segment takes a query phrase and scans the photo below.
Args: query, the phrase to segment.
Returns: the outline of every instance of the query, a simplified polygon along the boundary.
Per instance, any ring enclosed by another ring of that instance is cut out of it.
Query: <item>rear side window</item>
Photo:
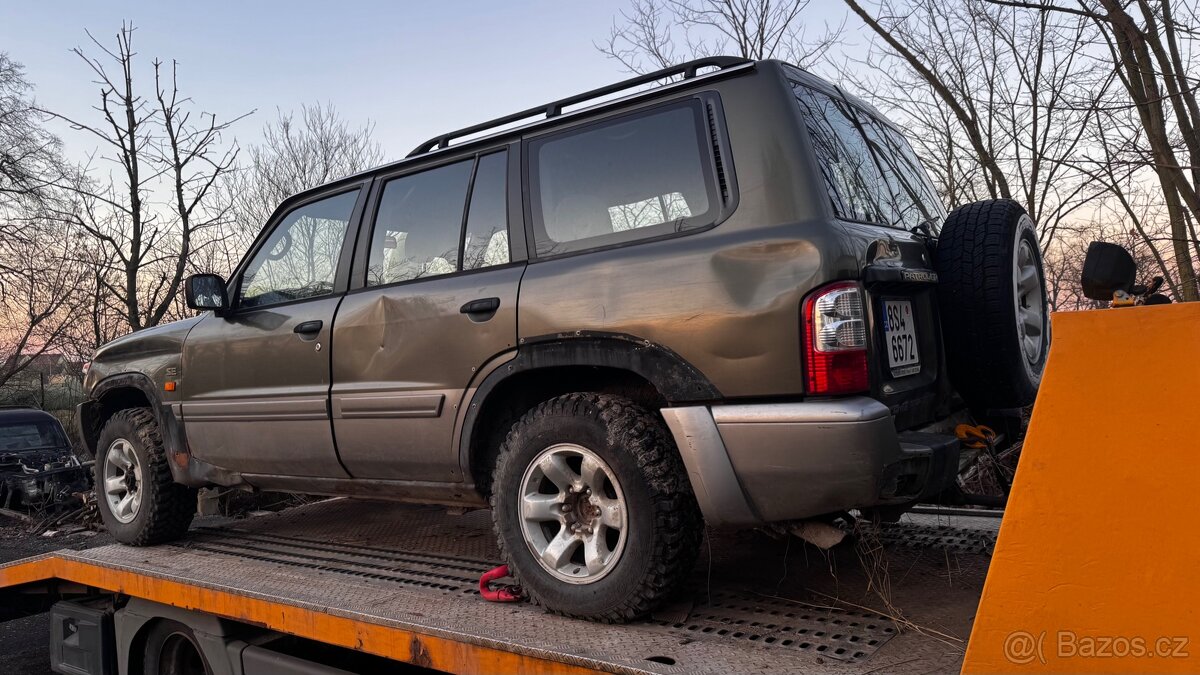
[[[375,218],[367,276],[367,286],[377,286],[439,276],[510,263],[510,250],[507,231],[507,151],[496,152],[388,180],[384,184]]]
[[[719,207],[712,175],[705,124],[699,103],[690,101],[533,140],[529,144],[532,213],[537,254],[545,256],[617,244],[708,226],[715,222]]]
[[[511,260],[507,230],[507,196],[506,192],[507,154],[503,151],[484,156],[479,159],[473,183],[464,239],[463,271],[507,263]]]
[[[884,177],[877,166],[867,143],[858,128],[847,104],[803,85],[793,84],[794,94],[800,106],[836,215],[847,219],[882,224],[891,224],[890,209],[891,196]]]
[[[460,162],[394,179],[385,183],[376,218],[368,271],[368,285],[381,285],[457,272],[460,233],[473,160]]]

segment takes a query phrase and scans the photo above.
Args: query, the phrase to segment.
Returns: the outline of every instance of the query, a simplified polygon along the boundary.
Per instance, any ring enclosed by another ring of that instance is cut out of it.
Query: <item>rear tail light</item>
[[[804,330],[806,365],[806,393],[813,395],[832,395],[862,392],[869,388],[867,360],[867,334],[862,292],[856,283],[840,282],[819,289],[804,301]]]

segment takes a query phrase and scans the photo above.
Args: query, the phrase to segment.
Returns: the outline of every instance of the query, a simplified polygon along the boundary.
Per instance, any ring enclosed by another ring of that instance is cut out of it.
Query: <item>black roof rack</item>
[[[750,59],[728,56],[715,56],[695,60],[639,76],[505,116],[435,137],[423,143],[413,150],[407,157],[414,157],[434,150],[448,147],[451,140],[463,137],[537,116],[542,115],[549,119],[560,115],[565,107],[673,76],[682,75],[685,80],[696,76],[699,69],[711,67],[719,70],[750,63]]]

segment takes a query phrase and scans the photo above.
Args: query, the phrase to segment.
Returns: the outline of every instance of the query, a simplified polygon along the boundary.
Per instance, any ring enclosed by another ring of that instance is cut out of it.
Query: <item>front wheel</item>
[[[121,543],[140,546],[161,543],[178,538],[186,532],[195,513],[196,491],[173,481],[158,425],[152,412],[144,407],[120,410],[107,421],[97,442],[97,456],[94,470],[97,501],[101,517],[108,531]]]
[[[648,613],[680,584],[695,561],[703,522],[678,454],[659,416],[621,397],[598,394],[569,394],[547,401],[525,414],[509,433],[494,473],[492,506],[499,546],[515,577],[533,601],[558,614],[608,622],[628,621]]]

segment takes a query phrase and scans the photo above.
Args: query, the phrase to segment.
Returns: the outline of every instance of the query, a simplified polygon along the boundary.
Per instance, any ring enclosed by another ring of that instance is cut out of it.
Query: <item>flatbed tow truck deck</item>
[[[452,516],[439,508],[336,499],[247,519],[219,528],[196,527],[180,542],[145,549],[114,545],[80,551],[62,551],[0,566],[0,586],[5,604],[28,592],[119,594],[185,610],[196,610],[227,620],[436,670],[465,672],[749,673],[756,672],[850,673],[952,671],[960,667],[1000,520],[911,516],[826,553],[794,537],[772,536],[760,531],[710,532],[688,586],[648,619],[625,625],[602,625],[550,615],[534,605],[488,603],[479,596],[478,578],[500,563],[487,510]]]

